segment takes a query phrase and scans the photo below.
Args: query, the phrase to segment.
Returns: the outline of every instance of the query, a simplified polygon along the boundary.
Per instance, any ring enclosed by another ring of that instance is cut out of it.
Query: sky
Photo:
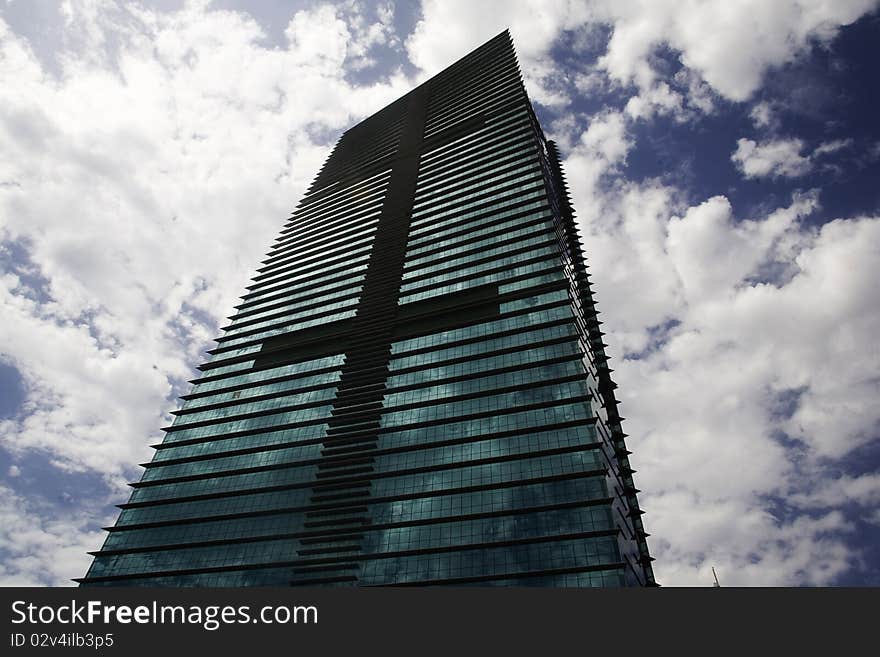
[[[606,337],[657,579],[665,586],[710,586],[713,565],[723,586],[880,585],[880,155],[880,8],[877,0],[567,0],[253,1],[0,0],[0,585],[69,585],[84,572],[130,489],[194,372],[268,247],[341,133],[501,31],[510,28],[529,94],[546,134],[560,146]]]

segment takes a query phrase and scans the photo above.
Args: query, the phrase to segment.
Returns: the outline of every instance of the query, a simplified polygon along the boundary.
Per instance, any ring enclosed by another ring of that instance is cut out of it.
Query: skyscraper
[[[89,585],[303,585],[468,584],[575,586],[651,585],[653,577],[602,337],[556,146],[545,139],[523,87],[509,34],[504,32],[389,106],[344,133],[268,254],[167,432],[82,582]]]

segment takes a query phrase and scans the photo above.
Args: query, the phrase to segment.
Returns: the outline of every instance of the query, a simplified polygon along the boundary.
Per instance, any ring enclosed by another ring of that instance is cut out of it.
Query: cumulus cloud
[[[771,104],[765,101],[763,101],[754,105],[749,114],[756,128],[767,128],[775,126],[778,121],[775,111]]]
[[[711,569],[715,568],[722,586],[819,586],[831,584],[857,562],[858,554],[839,538],[853,529],[840,512],[832,511],[814,516],[802,516],[788,523],[781,523],[770,513],[755,504],[742,503],[738,500],[717,501],[704,499],[694,492],[681,490],[668,493],[653,499],[651,507],[654,531],[666,536],[676,536],[674,542],[656,538],[652,544],[657,555],[662,555],[663,563],[657,562],[657,576],[681,586],[708,586],[713,580]]]
[[[767,68],[790,62],[816,39],[827,41],[835,35],[840,26],[848,24],[876,6],[875,0],[855,0],[831,3],[803,0],[781,3],[678,2],[674,0],[663,0],[650,2],[609,0],[595,3],[597,17],[613,23],[614,30],[601,64],[613,78],[624,83],[634,82],[641,90],[650,89],[657,79],[657,72],[650,64],[650,56],[658,45],[665,44],[680,53],[681,64],[697,72],[720,95],[735,101],[745,101],[755,92]]]
[[[84,508],[70,509],[66,505],[62,508],[38,498],[25,498],[0,484],[0,586],[58,586],[71,585],[71,577],[81,576],[87,569],[91,559],[87,552],[95,549],[103,542],[104,532],[97,529],[97,523],[109,519],[96,517]]]
[[[850,503],[856,504],[869,512],[877,509],[880,504],[880,474],[866,474],[857,477],[845,476],[823,480],[812,490],[807,493],[796,493],[788,497],[786,501],[790,504],[805,508],[831,508]]]
[[[811,163],[809,157],[804,157],[801,153],[804,146],[803,141],[799,139],[777,139],[759,144],[753,140],[742,138],[737,141],[737,148],[731,156],[731,160],[735,163],[746,178],[770,177],[797,177],[807,174],[811,169]]]
[[[631,118],[648,119],[656,114],[668,114],[680,121],[713,110],[715,95],[734,101],[746,101],[755,92],[767,70],[793,61],[817,42],[829,42],[841,28],[878,6],[876,0],[852,0],[830,3],[819,0],[798,0],[782,3],[733,3],[717,0],[684,3],[674,0],[594,0],[586,3],[569,0],[538,0],[469,2],[465,0],[425,0],[422,4],[422,17],[406,44],[411,61],[425,71],[437,70],[507,26],[513,33],[532,98],[546,105],[567,105],[575,87],[599,74],[618,85],[636,88],[626,108]],[[583,36],[580,41],[593,44],[596,25],[609,27],[609,39],[593,64],[585,63],[581,72],[568,79],[560,76],[550,57],[550,50],[563,31]],[[654,59],[662,47],[675,53],[682,69],[671,77],[659,70]]]
[[[611,175],[624,163],[633,143],[627,132],[625,119],[622,113],[609,111],[591,118],[586,130],[582,132],[573,148],[583,155],[582,161],[583,166],[576,174],[581,177],[583,183],[592,187],[599,185],[603,177]]]
[[[613,31],[601,65],[615,80],[649,86],[658,77],[649,60],[654,49],[665,44],[681,52],[685,65],[698,72],[720,92],[729,98],[742,99],[753,92],[766,68],[789,61],[808,45],[810,38],[829,39],[838,28],[856,19],[874,6],[873,0],[859,0],[832,4],[805,0],[780,6],[744,5],[731,6],[722,2],[681,3],[669,1],[642,2],[638,0],[577,2],[567,0],[507,2],[501,0],[477,3],[454,0],[450,1],[430,0],[423,3],[421,20],[407,43],[413,62],[422,68],[434,70],[449,63],[462,51],[475,46],[490,32],[509,26],[515,34],[523,35],[517,40],[520,53],[525,58],[542,56],[561,30],[571,30],[597,23],[609,24]],[[445,24],[462,26],[457,31],[439,29]]]
[[[506,2],[502,0],[492,0],[481,2],[427,0],[422,3],[422,17],[405,43],[411,62],[426,72],[437,71],[448,65],[492,36],[507,28],[511,29],[530,94],[538,102],[549,105],[565,104],[569,98],[557,86],[560,81],[555,78],[557,69],[547,51],[563,30],[573,30],[584,27],[592,14],[588,4],[566,0],[528,0],[521,2]]]
[[[737,149],[731,154],[731,159],[746,178],[774,177],[797,178],[813,171],[818,160],[826,156],[834,154],[852,146],[852,139],[841,139],[820,143],[811,153],[803,154],[804,142],[796,138],[779,138],[760,143],[746,138],[742,138],[737,141]]]

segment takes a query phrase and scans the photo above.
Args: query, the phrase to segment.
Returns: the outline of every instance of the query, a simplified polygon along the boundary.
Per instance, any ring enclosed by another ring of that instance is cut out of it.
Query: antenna
[[[713,565],[711,569],[714,579],[714,587],[719,587],[720,589],[720,584],[714,567]]]

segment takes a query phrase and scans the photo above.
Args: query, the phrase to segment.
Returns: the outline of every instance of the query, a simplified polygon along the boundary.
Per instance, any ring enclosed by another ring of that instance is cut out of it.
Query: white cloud
[[[536,101],[549,105],[564,104],[568,98],[554,89],[554,75],[557,69],[548,55],[548,49],[563,30],[575,29],[584,25],[591,15],[588,4],[566,0],[526,0],[515,2],[492,0],[473,2],[462,0],[425,0],[422,4],[422,17],[405,43],[411,62],[428,73],[439,71],[504,29],[510,28],[530,94]]]
[[[848,503],[854,503],[868,510],[877,509],[880,504],[880,474],[865,474],[857,477],[842,476],[835,479],[829,478],[821,482],[812,490],[806,493],[796,493],[786,497],[786,502],[793,505],[806,508],[832,508]]]
[[[752,140],[742,138],[737,141],[737,148],[731,156],[731,160],[736,164],[745,177],[749,178],[768,177],[798,177],[804,175],[810,171],[812,167],[810,159],[801,154],[804,145],[801,139],[777,139],[759,144]]]
[[[828,585],[852,567],[859,556],[838,537],[853,530],[840,513],[833,510],[815,517],[803,516],[789,522],[781,522],[759,506],[735,500],[716,501],[704,499],[690,489],[666,493],[651,499],[651,531],[653,536],[676,537],[671,541],[659,537],[651,542],[658,581],[677,586],[711,586],[713,579],[711,570],[714,565],[722,586],[783,586]]]
[[[672,90],[666,82],[660,82],[650,86],[637,95],[631,97],[627,103],[625,110],[630,117],[637,119],[641,118],[645,119],[650,118],[656,113],[661,114],[670,114],[682,117],[684,116],[683,98],[681,94]]]
[[[531,96],[538,102],[551,106],[569,103],[570,85],[583,84],[585,78],[561,79],[547,53],[564,30],[593,35],[598,24],[610,27],[610,40],[596,67],[581,73],[603,72],[613,83],[637,87],[626,111],[634,118],[649,118],[659,112],[681,120],[713,110],[715,93],[732,101],[746,101],[755,92],[767,70],[793,61],[817,42],[831,41],[841,26],[851,23],[877,6],[877,0],[758,2],[651,0],[594,0],[588,3],[571,0],[489,0],[478,2],[463,0],[425,0],[422,4],[422,17],[406,44],[412,62],[426,71],[438,70],[508,26],[514,37]],[[677,52],[684,70],[666,78],[652,60],[661,46]]]
[[[682,64],[696,72],[718,93],[731,100],[744,101],[754,93],[767,69],[791,61],[811,44],[812,39],[830,40],[841,26],[848,24],[876,6],[875,0],[855,0],[829,3],[818,0],[796,0],[789,2],[746,2],[732,3],[723,1],[685,2],[674,0],[629,1],[608,0],[593,3],[596,18],[613,24],[613,32],[607,51],[600,62],[613,79],[626,83],[634,83],[643,91],[650,89],[658,75],[650,63],[650,56],[659,44],[665,44],[679,52]]]
[[[82,577],[93,558],[86,553],[100,546],[106,534],[97,528],[99,523],[109,520],[89,514],[87,509],[60,508],[44,500],[32,498],[25,499],[4,486],[0,486],[0,586],[72,586],[71,577]]]
[[[770,103],[763,101],[754,105],[750,113],[750,117],[757,128],[767,128],[776,125],[777,121],[774,110]]]
[[[370,22],[366,16],[366,12],[359,2],[350,1],[348,10],[344,15],[352,34],[348,42],[350,59],[349,66],[355,70],[376,64],[376,60],[369,54],[375,46],[383,45],[398,49],[401,45],[400,40],[394,31],[394,6],[392,2],[380,3],[376,6],[376,22]]]
[[[851,147],[853,143],[852,139],[846,138],[848,139],[840,139],[822,143],[813,151],[812,156],[813,158],[836,153],[840,151]]]
[[[593,193],[610,177],[614,175],[625,161],[633,142],[627,133],[625,117],[621,112],[608,111],[591,118],[586,129],[578,135],[569,152],[577,154],[572,170],[567,172]],[[583,211],[599,211],[598,207],[590,206]]]
[[[289,50],[294,61],[300,63],[307,63],[310,67],[315,65],[316,61],[323,63],[326,68],[321,72],[331,74],[341,66],[345,60],[348,42],[351,36],[346,23],[337,14],[336,10],[328,5],[322,5],[310,11],[299,11],[292,18],[284,33],[289,42]]]
[[[687,300],[691,304],[708,299],[724,299],[727,293],[737,293],[747,277],[759,275],[761,265],[785,260],[789,254],[779,255],[779,248],[788,245],[786,237],[790,237],[798,219],[809,214],[818,207],[818,196],[814,193],[795,197],[791,206],[778,209],[760,220],[736,220],[728,199],[723,196],[713,197],[697,206],[689,208],[683,217],[672,217],[667,226],[666,250],[673,262]]]
[[[779,138],[759,143],[749,139],[743,138],[737,140],[737,149],[731,154],[731,159],[746,178],[778,177],[796,178],[810,173],[819,159],[839,152],[852,146],[852,139],[840,139],[821,143],[810,153],[801,153],[804,149],[804,141],[794,138]],[[834,166],[825,163],[824,167]]]
[[[620,113],[607,112],[591,119],[586,131],[581,136],[581,146],[588,156],[601,162],[603,171],[610,172],[618,165],[624,162],[627,154],[633,144],[632,139],[627,135],[624,118]]]

